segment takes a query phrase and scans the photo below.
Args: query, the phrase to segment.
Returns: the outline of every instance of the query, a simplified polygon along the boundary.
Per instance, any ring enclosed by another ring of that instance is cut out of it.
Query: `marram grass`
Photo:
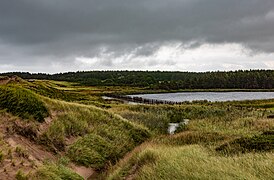
[[[9,112],[22,118],[29,119],[33,118],[38,121],[41,122],[49,115],[48,111],[44,104],[40,99],[40,97],[32,92],[32,91],[25,89],[19,86],[0,86],[0,108],[2,109],[6,109],[8,113]]]
[[[30,178],[28,179],[37,180],[76,180],[83,180],[85,179],[65,166],[61,164],[57,164],[51,163],[47,162],[49,163],[46,163],[42,166],[38,168],[38,169],[34,174],[30,175]]]
[[[89,105],[84,105],[56,100],[52,100],[48,98],[44,98],[44,100],[50,110],[56,113],[56,117],[54,117],[53,121],[47,130],[40,136],[40,142],[45,145],[54,150],[64,151],[66,146],[67,151],[66,154],[72,161],[78,164],[99,169],[103,168],[109,164],[114,164],[128,152],[146,140],[150,137],[150,132],[144,127],[134,124],[119,116],[102,109]],[[75,139],[71,144],[67,145],[66,139]]]
[[[116,167],[116,169],[111,172],[107,179],[112,180],[134,177],[134,179],[139,179],[144,180],[148,179],[153,180],[186,179],[261,179],[273,179],[274,169],[274,157],[273,153],[250,153],[237,156],[228,156],[228,157],[219,155],[199,145],[179,146],[174,147],[159,145],[160,146],[147,147],[141,151],[132,155],[131,157],[124,161],[121,161]],[[149,153],[150,161],[142,161],[142,156],[148,156]]]

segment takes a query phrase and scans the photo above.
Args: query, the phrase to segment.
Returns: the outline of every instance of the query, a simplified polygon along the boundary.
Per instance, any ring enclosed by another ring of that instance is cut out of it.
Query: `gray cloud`
[[[182,49],[193,48],[206,43],[212,44],[239,43],[255,51],[274,53],[274,0],[268,0],[148,0],[79,0],[75,1],[61,0],[0,0],[0,52],[4,52],[0,57],[0,62],[4,63],[12,59],[13,63],[29,64],[46,59],[59,62],[72,62],[75,57],[82,56],[95,57],[102,47],[107,47],[108,51],[115,53],[119,56],[134,51],[134,56],[147,56],[151,55],[166,43],[182,42]],[[111,60],[104,60],[102,64],[112,65]],[[13,51],[18,51],[14,56]]]

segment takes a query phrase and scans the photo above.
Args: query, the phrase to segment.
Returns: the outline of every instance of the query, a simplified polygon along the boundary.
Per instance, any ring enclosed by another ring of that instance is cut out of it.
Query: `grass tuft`
[[[29,179],[27,175],[25,174],[20,170],[16,173],[15,179],[18,180],[28,180]]]
[[[2,163],[4,159],[4,155],[2,151],[0,149],[0,163]]]
[[[27,150],[22,147],[18,146],[17,146],[15,150],[15,151],[19,157],[28,158],[29,156],[29,154]]]
[[[60,164],[46,163],[35,172],[35,174],[33,174],[31,179],[48,180],[83,180],[85,179],[68,168],[63,165]]]

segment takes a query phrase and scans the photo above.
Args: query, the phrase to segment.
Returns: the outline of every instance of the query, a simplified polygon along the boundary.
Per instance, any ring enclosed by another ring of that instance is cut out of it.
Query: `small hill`
[[[3,85],[13,83],[24,83],[28,82],[19,77],[15,75],[11,75],[13,76],[0,76],[0,85]]]
[[[48,116],[49,114],[47,109],[44,104],[39,98],[38,96],[30,91],[19,86],[11,85],[13,86],[4,86],[0,87],[0,108],[5,109],[14,115],[18,115],[19,117],[29,119],[33,118],[40,122],[44,120],[44,118]]]
[[[122,101],[104,100],[101,96],[111,93],[125,93],[141,90],[127,87],[82,86],[74,83],[48,80],[22,81],[11,80],[7,77],[1,77],[5,84],[0,85],[0,178],[5,179],[80,179],[201,179],[272,179],[274,172],[273,139],[274,121],[268,117],[274,113],[273,100],[247,101],[241,102],[191,102],[178,105],[160,105],[128,104]],[[190,123],[180,126],[173,135],[166,134],[170,122],[180,122],[186,118]]]
[[[8,80],[9,82],[9,77],[5,76],[0,76],[0,85],[5,84],[7,84]]]
[[[92,174],[96,171],[100,171],[115,163],[127,153],[150,137],[150,132],[145,128],[134,124],[126,120],[119,116],[94,106],[62,101],[42,96],[37,94],[33,91],[25,88],[19,85],[0,85],[0,117],[2,144],[0,144],[2,163],[1,167],[13,167],[13,161],[20,163],[22,161],[32,165],[27,167],[23,165],[18,168],[9,168],[11,172],[4,171],[0,171],[0,176],[14,179],[14,176],[25,176],[36,179],[50,179],[54,178],[67,179],[82,179],[82,177],[74,173],[82,170],[89,171],[82,174]],[[11,161],[10,154],[14,154]],[[19,150],[20,156],[15,152]]]

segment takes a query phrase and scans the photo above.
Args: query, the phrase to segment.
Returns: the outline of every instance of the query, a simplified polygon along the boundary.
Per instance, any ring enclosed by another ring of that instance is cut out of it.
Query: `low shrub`
[[[20,169],[16,174],[15,178],[17,179],[15,180],[28,180],[27,174],[26,176]]]
[[[74,161],[82,165],[89,166],[96,168],[103,168],[107,158],[108,160],[111,155],[112,151],[116,149],[114,148],[110,142],[100,136],[93,134],[88,134],[79,140],[70,147],[68,151],[68,156]]]
[[[264,132],[264,133],[260,135],[256,135],[252,137],[243,137],[224,144],[216,148],[216,151],[221,152],[232,154],[235,153],[242,153],[251,152],[256,151],[254,152],[266,151],[270,151],[274,149],[274,131],[267,131],[269,132]]]

